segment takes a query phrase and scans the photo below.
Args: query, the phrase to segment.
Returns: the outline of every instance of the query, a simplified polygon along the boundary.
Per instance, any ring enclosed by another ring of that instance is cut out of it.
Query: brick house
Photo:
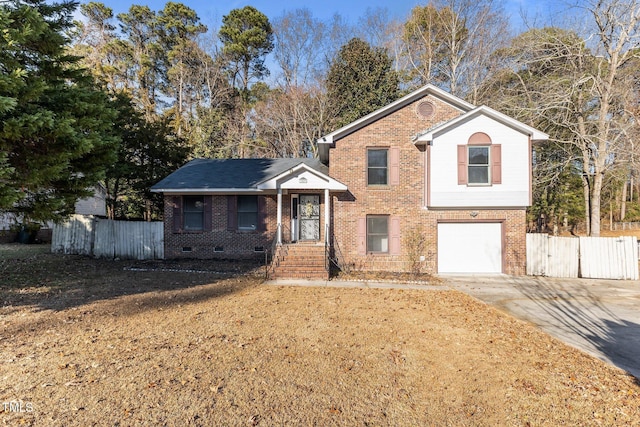
[[[371,270],[406,271],[410,265],[420,265],[423,271],[435,273],[502,273],[520,275],[525,274],[525,210],[531,203],[532,142],[547,139],[548,135],[485,106],[476,107],[431,85],[427,85],[380,109],[323,137],[318,142],[320,159],[263,159],[193,160],[151,188],[165,196],[165,256],[208,258],[251,257],[271,248],[278,249],[274,262],[276,275],[326,275],[327,255],[344,267]]]

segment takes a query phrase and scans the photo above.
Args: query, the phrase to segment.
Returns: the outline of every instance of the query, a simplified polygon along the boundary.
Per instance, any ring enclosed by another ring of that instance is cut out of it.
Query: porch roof
[[[151,187],[151,192],[180,194],[191,193],[224,193],[228,194],[239,193],[265,192],[278,187],[273,185],[291,174],[310,173],[316,177],[321,177],[325,184],[320,188],[328,188],[332,190],[343,190],[342,185],[328,176],[328,168],[317,159],[295,158],[278,158],[274,159],[194,159]],[[334,182],[340,185],[329,185]]]

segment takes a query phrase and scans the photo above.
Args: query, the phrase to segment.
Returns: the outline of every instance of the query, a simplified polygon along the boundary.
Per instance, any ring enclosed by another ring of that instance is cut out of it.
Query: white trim
[[[277,243],[280,244],[282,243],[282,189],[278,187],[277,194]]]
[[[319,149],[320,155],[322,161],[328,161],[328,149],[336,141],[346,136],[415,101],[428,95],[432,95],[442,100],[463,113],[465,113],[475,108],[475,106],[431,84],[427,84],[413,92],[375,111],[320,138],[316,141]]]
[[[432,143],[434,138],[439,134],[445,132],[449,129],[461,123],[472,119],[479,115],[483,115],[512,128],[531,137],[532,141],[545,140],[549,139],[549,135],[538,130],[495,110],[485,106],[481,106],[425,132],[417,135],[414,140],[414,145],[426,145]]]
[[[325,224],[324,231],[325,233],[324,240],[327,245],[329,243],[330,223],[330,197],[329,189],[324,189],[324,218]]]
[[[290,226],[291,242],[297,242],[299,238],[299,193],[294,193],[296,194],[291,194],[290,199]],[[297,216],[294,220],[294,200],[296,200],[296,214]]]
[[[326,183],[318,187],[319,186],[308,187],[301,184],[300,189],[310,190],[317,189],[327,189],[333,191],[345,191],[349,188],[345,185],[327,175],[301,162],[300,164],[276,176],[272,177],[257,184],[258,190],[274,190],[281,187],[283,183],[287,182],[292,179],[297,177],[300,172],[307,172],[317,177]]]
[[[151,192],[159,193],[176,194],[199,195],[229,194],[265,194],[266,192],[260,189],[242,188],[218,188],[209,190],[205,188],[196,188],[174,189],[163,189],[159,188],[157,189],[150,189]]]

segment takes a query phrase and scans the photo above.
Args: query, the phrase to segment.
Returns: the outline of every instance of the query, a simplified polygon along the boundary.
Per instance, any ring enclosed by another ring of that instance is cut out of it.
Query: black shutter
[[[171,198],[172,202],[173,214],[173,225],[172,229],[173,233],[179,233],[182,231],[183,223],[182,216],[183,218],[182,200],[182,196],[175,196]]]
[[[233,231],[237,230],[237,196],[233,195],[229,195],[227,198],[227,231]]]
[[[257,206],[258,210],[257,215],[257,231],[266,231],[266,197],[261,196],[257,196]]]
[[[204,196],[204,215],[203,219],[204,223],[203,225],[204,231],[211,231],[212,229],[212,196],[208,195],[209,196]]]

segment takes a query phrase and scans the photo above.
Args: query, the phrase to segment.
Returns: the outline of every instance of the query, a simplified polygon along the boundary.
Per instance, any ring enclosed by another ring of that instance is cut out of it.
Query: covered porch
[[[347,191],[347,186],[325,174],[302,163],[288,170],[259,184],[258,189],[265,191],[275,191],[277,198],[276,222],[277,226],[275,240],[276,244],[303,242],[313,242],[326,244],[329,242],[331,218],[331,199],[332,193]]]
[[[347,187],[324,173],[304,164],[301,164],[257,185],[260,190],[276,193],[276,230],[272,250],[273,256],[269,277],[304,278],[328,278],[328,262],[331,232],[332,194],[347,191]]]

